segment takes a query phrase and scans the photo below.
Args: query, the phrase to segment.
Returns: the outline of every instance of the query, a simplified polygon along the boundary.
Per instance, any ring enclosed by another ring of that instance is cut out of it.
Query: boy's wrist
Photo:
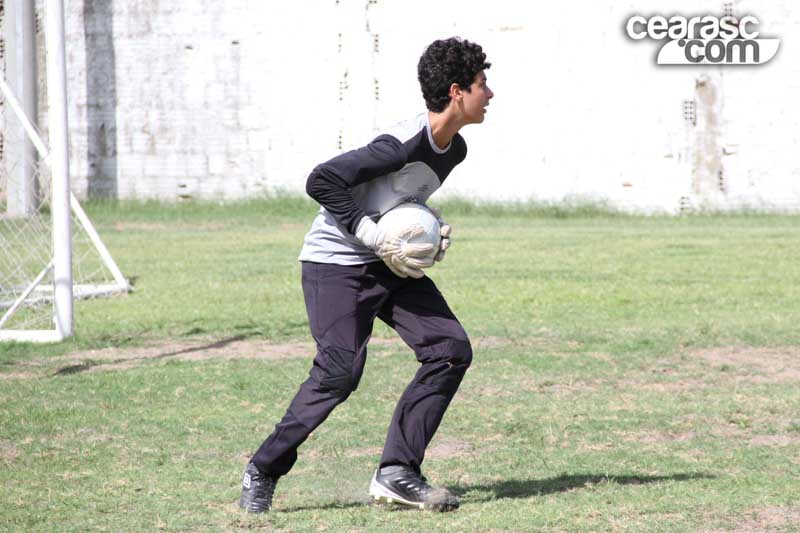
[[[358,224],[355,231],[356,238],[362,242],[366,246],[374,250],[378,248],[379,240],[379,230],[377,224],[367,216],[364,216]]]

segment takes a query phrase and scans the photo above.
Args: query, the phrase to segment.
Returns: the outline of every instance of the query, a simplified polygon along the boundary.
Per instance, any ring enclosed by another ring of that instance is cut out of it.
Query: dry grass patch
[[[0,439],[0,460],[7,463],[12,463],[19,457],[20,453],[18,448],[11,442],[4,439]]]
[[[130,369],[152,361],[165,360],[190,361],[225,360],[280,360],[296,358],[306,358],[311,362],[317,350],[313,342],[300,341],[277,343],[269,341],[248,339],[242,336],[223,339],[209,339],[175,340],[131,348],[112,347],[96,350],[86,350],[55,357],[40,357],[17,362],[13,365],[27,370],[0,373],[0,380],[27,379],[52,375],[64,375],[82,372],[98,372]],[[379,357],[406,350],[413,357],[409,348],[398,338],[385,338],[373,337],[369,343],[369,357]],[[480,346],[500,346],[498,338],[489,337],[486,341],[477,338],[476,344]]]
[[[689,353],[690,358],[701,360],[722,371],[727,371],[756,383],[784,383],[800,381],[800,347],[757,348],[749,347],[727,347],[699,350]]]
[[[645,430],[638,432],[632,432],[621,434],[622,440],[644,444],[659,444],[685,442],[693,440],[698,437],[698,433],[694,431],[672,431],[650,430]]]
[[[752,437],[748,443],[752,446],[781,447],[795,445],[800,445],[800,435],[791,435],[786,434],[782,435],[757,435]]]
[[[430,447],[426,451],[426,458],[433,459],[447,459],[457,457],[462,457],[470,455],[474,453],[474,447],[472,443],[466,440],[444,437],[439,439],[435,439]]]
[[[31,379],[38,377],[42,377],[32,372],[8,372],[6,373],[0,373],[0,381],[5,380]]]
[[[706,530],[710,533],[719,533],[723,532],[738,533],[757,533],[779,531],[795,531],[800,523],[800,507],[794,506],[787,507],[770,506],[762,508],[754,509],[738,517],[734,526],[729,529],[724,529]]]

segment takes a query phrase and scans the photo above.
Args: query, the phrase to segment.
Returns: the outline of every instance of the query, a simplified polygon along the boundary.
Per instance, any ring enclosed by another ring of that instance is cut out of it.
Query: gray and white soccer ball
[[[405,202],[393,208],[382,216],[378,222],[378,226],[380,230],[385,231],[397,228],[405,228],[417,224],[423,227],[424,233],[411,239],[409,243],[428,243],[433,244],[434,248],[431,257],[435,256],[438,252],[441,239],[439,222],[436,216],[424,205],[411,202]]]

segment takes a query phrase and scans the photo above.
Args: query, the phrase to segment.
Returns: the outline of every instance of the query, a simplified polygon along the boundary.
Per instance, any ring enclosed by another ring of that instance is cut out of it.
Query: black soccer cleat
[[[242,490],[239,502],[239,507],[244,509],[250,513],[260,513],[268,511],[272,504],[274,492],[278,479],[262,473],[258,469],[251,461],[246,467],[243,474],[242,483]]]
[[[412,469],[403,468],[388,474],[382,474],[378,468],[370,484],[369,494],[377,502],[394,503],[416,507],[417,509],[443,512],[455,510],[459,507],[459,499],[445,487],[433,487],[428,484],[426,478]]]

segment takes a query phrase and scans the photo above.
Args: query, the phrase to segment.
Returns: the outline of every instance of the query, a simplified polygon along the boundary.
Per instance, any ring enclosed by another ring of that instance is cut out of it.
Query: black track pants
[[[419,469],[427,446],[434,434],[472,359],[471,345],[465,332],[434,284],[428,277],[403,279],[396,276],[381,262],[352,266],[303,262],[302,267],[302,283],[311,332],[318,348],[309,377],[301,386],[282,419],[251,460],[262,472],[281,477],[291,469],[297,458],[297,449],[326,417],[357,388],[364,367],[368,342],[376,316],[392,327],[412,349],[421,364],[415,376],[399,400],[390,424],[380,466],[400,464]]]

